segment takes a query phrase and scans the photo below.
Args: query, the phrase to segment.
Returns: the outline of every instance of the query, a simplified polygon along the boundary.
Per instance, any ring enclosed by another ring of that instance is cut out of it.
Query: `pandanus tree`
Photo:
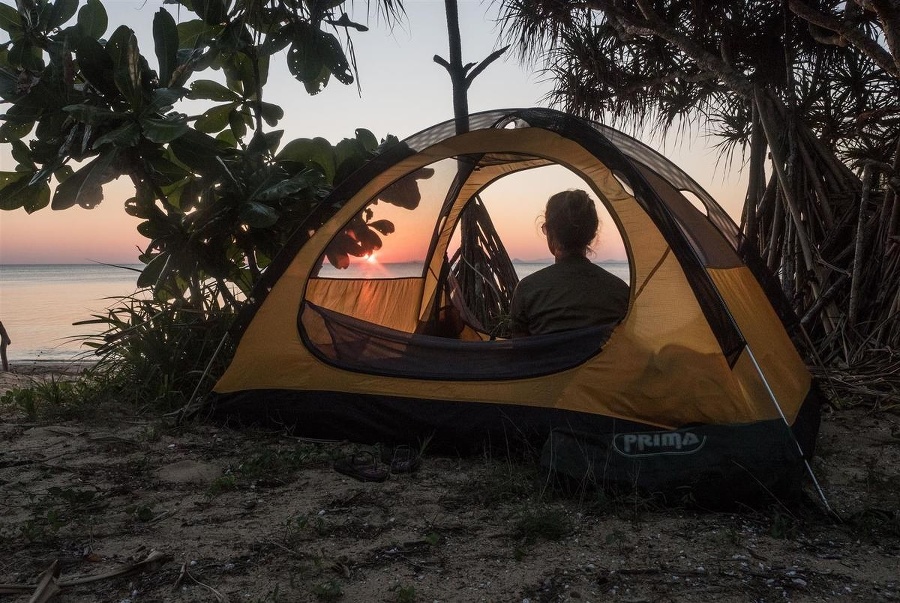
[[[717,138],[725,156],[745,158],[748,182],[741,222],[744,254],[761,257],[776,276],[824,361],[858,367],[870,362],[881,373],[897,369],[900,340],[900,88],[900,7],[893,0],[787,0],[780,2],[705,0],[506,0],[501,17],[505,37],[516,44],[523,59],[540,63],[554,84],[549,100],[573,113],[637,127],[648,123],[657,134],[672,128],[701,124]]]

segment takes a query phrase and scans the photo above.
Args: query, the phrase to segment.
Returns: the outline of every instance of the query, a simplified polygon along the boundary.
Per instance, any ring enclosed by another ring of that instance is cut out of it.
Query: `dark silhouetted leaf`
[[[137,145],[140,140],[141,130],[137,123],[131,121],[105,134],[94,141],[94,148],[99,148],[106,144],[111,144],[117,147],[131,147]]]
[[[101,44],[93,39],[85,37],[79,40],[76,55],[82,74],[90,84],[105,95],[112,97],[119,94],[113,80],[114,65],[112,59]]]
[[[79,0],[56,0],[53,5],[50,15],[48,25],[48,29],[54,29],[59,27],[71,19],[75,14],[78,9]]]
[[[376,230],[383,235],[387,235],[392,234],[395,230],[395,226],[391,221],[382,219],[367,223],[371,228]]]
[[[421,200],[421,194],[418,185],[417,180],[431,178],[435,172],[432,168],[422,168],[405,177],[386,189],[379,195],[379,199],[391,204],[407,209],[415,209]]]
[[[17,123],[8,121],[0,125],[0,142],[7,143],[14,141],[20,140],[29,134],[33,128],[34,122]]]
[[[229,103],[227,104],[214,106],[206,111],[196,120],[195,125],[196,129],[205,133],[218,133],[229,125],[229,117],[231,113],[237,105],[237,103]]]
[[[77,23],[83,34],[95,40],[99,40],[106,31],[108,24],[108,16],[105,8],[99,0],[87,0],[87,4],[78,11]]]
[[[261,115],[268,125],[274,127],[284,116],[284,110],[279,105],[263,102],[261,105]]]
[[[125,26],[120,26],[115,31],[106,45],[106,49],[113,61],[114,67],[113,79],[117,88],[126,99],[134,112],[140,112],[142,97],[141,89],[140,58],[136,37],[131,29]]]
[[[11,143],[11,155],[20,165],[29,166],[34,166],[31,156],[30,150],[26,144],[20,140],[13,140]]]
[[[26,39],[22,39],[13,43],[9,50],[8,59],[11,65],[15,67],[19,67],[33,71],[42,71],[44,64],[41,54],[40,49],[34,46]]]
[[[102,186],[114,177],[111,167],[116,155],[116,151],[111,149],[106,151],[92,161],[75,172],[70,178],[58,185],[52,201],[52,209],[57,210],[67,209],[77,204],[87,209],[93,208],[103,200]]]
[[[162,86],[166,87],[171,84],[172,76],[177,65],[177,53],[179,41],[176,22],[170,13],[162,8],[154,15],[153,24],[153,32],[155,52],[159,66],[159,80]]]
[[[253,228],[267,228],[273,225],[278,221],[279,215],[277,211],[273,208],[264,204],[253,201],[250,201],[243,204],[239,217],[242,222]]]
[[[320,167],[328,184],[332,183],[335,172],[334,150],[329,142],[323,138],[318,137],[313,139],[302,138],[288,142],[276,156],[278,160],[292,161],[309,164],[314,163]]]
[[[73,118],[79,121],[94,125],[102,124],[111,121],[120,121],[129,119],[129,115],[90,105],[79,104],[66,106],[61,109],[66,112]]]
[[[169,258],[171,257],[169,253],[164,252],[154,257],[146,266],[138,278],[137,283],[137,287],[154,287],[163,279],[166,272]]]
[[[378,146],[378,141],[374,134],[369,129],[359,128],[355,130],[356,138],[367,152],[373,152]]]
[[[198,80],[191,83],[191,88],[187,98],[194,99],[203,99],[221,102],[236,101],[242,100],[240,95],[219,83],[211,80]]]
[[[184,135],[172,141],[169,147],[177,159],[190,168],[200,172],[209,171],[219,175],[223,170],[217,158],[222,155],[222,149],[214,139],[203,133],[189,129]]]
[[[202,18],[205,23],[213,25],[221,24],[225,22],[227,15],[227,6],[223,0],[193,0],[193,10]]]
[[[0,29],[1,29],[11,34],[18,32],[21,36],[22,26],[22,21],[20,13],[15,9],[13,7],[6,4],[0,4]]]
[[[225,28],[221,25],[210,25],[199,19],[179,23],[177,27],[179,38],[179,49],[193,49],[202,48],[209,45]]]
[[[178,87],[176,88],[158,88],[153,90],[150,95],[150,105],[146,108],[151,112],[163,112],[169,109],[176,102],[188,94],[188,89]]]
[[[153,142],[160,144],[165,144],[183,135],[190,129],[188,125],[182,121],[176,121],[171,119],[141,118],[140,125],[146,138]]]
[[[273,201],[285,198],[302,190],[318,185],[322,179],[321,173],[311,170],[305,170],[289,179],[280,181],[260,192],[255,195],[254,199],[260,201]]]

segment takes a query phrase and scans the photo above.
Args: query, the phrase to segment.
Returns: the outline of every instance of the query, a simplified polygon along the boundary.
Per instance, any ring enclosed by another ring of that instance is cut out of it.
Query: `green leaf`
[[[113,60],[102,45],[92,38],[85,37],[78,41],[76,56],[82,74],[90,84],[102,92],[105,96],[113,97],[119,94],[112,77],[114,68]]]
[[[254,98],[257,88],[256,71],[252,60],[246,55],[242,53],[233,53],[222,65],[229,87],[236,90],[242,90],[244,97],[250,98]],[[268,70],[262,68],[262,62],[268,60],[261,57],[260,62],[260,71],[261,79],[258,86],[263,86],[265,82],[262,77]]]
[[[97,125],[102,124],[108,121],[120,121],[129,119],[129,114],[122,113],[89,105],[80,104],[78,105],[69,105],[62,108],[62,110],[68,113],[73,119],[93,125]]]
[[[189,129],[184,135],[172,141],[169,147],[176,159],[193,170],[200,172],[208,171],[217,174],[223,171],[218,159],[223,153],[218,143],[211,137],[198,131]]]
[[[0,172],[0,210],[12,210],[17,209],[23,206],[23,202],[18,196],[22,189],[26,187],[33,173],[27,172]]]
[[[280,145],[284,132],[283,130],[278,130],[264,134],[265,142],[268,153],[274,155]]]
[[[114,175],[111,168],[117,154],[114,148],[106,151],[89,163],[78,170],[69,178],[57,186],[52,202],[52,208],[56,210],[67,209],[77,204],[87,209],[91,209],[101,202],[103,198],[102,186],[113,179]]]
[[[226,3],[222,0],[193,0],[192,2],[194,11],[208,24],[214,25],[224,23],[227,17],[227,8]]]
[[[276,126],[279,121],[284,117],[284,110],[279,105],[263,102],[261,104],[261,115],[268,125],[272,127]]]
[[[50,29],[54,29],[62,25],[74,16],[78,9],[79,0],[56,0],[51,11],[48,25]]]
[[[326,139],[317,137],[313,139],[301,138],[288,142],[281,151],[277,154],[276,159],[283,161],[293,161],[306,164],[313,163],[319,167],[329,184],[333,181],[335,170],[335,159],[333,147]]]
[[[11,155],[20,165],[34,168],[34,164],[32,160],[30,150],[27,144],[26,144],[20,140],[13,140],[11,143]]]
[[[319,37],[318,49],[322,54],[324,64],[339,81],[344,84],[351,84],[354,80],[350,66],[338,40],[334,35],[327,32],[318,31]]]
[[[379,144],[377,139],[373,133],[367,129],[359,128],[355,130],[356,138],[367,152],[372,152],[377,148]]]
[[[147,108],[148,112],[154,113],[168,110],[176,102],[183,97],[188,94],[188,89],[176,87],[174,88],[158,88],[152,91],[150,97],[150,104]]]
[[[132,147],[137,145],[140,141],[141,130],[137,123],[131,121],[105,134],[94,141],[93,148],[97,149],[101,147],[105,144],[111,144],[117,147]]]
[[[234,125],[231,126],[233,128],[226,129],[216,135],[216,140],[231,148],[237,148],[239,139],[235,134],[233,129]],[[239,138],[243,139],[243,135]],[[232,124],[236,122],[232,121]]]
[[[48,205],[50,200],[50,190],[45,181],[29,185],[33,172],[0,172],[0,210],[11,210],[23,208],[30,214]]]
[[[282,27],[278,28],[267,34],[264,42],[260,47],[260,52],[267,54],[275,54],[288,46],[291,42],[295,34],[294,23],[289,23]]]
[[[324,67],[324,61],[315,50],[316,44],[316,29],[308,25],[297,27],[297,33],[291,45],[286,58],[289,71],[299,81],[305,83],[310,82],[318,78]]]
[[[365,150],[359,142],[355,139],[343,139],[335,146],[334,153],[336,166],[341,167],[346,161],[360,166],[367,157]]]
[[[228,138],[229,142],[236,146],[237,140],[245,138],[248,128],[248,122],[252,124],[252,119],[248,110],[245,108],[241,110],[234,110],[229,113],[228,120],[231,129],[226,132],[230,132],[233,138]]]
[[[172,256],[167,252],[162,252],[151,260],[144,269],[139,276],[137,282],[137,287],[154,287],[162,280],[164,275],[167,271],[168,260]]]
[[[29,122],[17,123],[8,121],[0,125],[0,142],[7,143],[15,141],[19,141],[30,133],[34,126],[34,122]]]
[[[64,165],[58,169],[53,172],[53,176],[57,179],[58,182],[63,182],[74,174],[74,171],[72,167],[68,165]],[[49,186],[48,189],[49,192]]]
[[[327,85],[330,79],[330,71],[326,66],[322,65],[319,75],[307,81],[303,82],[307,93],[311,95],[316,95],[322,91]]]
[[[168,143],[177,138],[183,135],[190,129],[188,125],[182,121],[176,121],[172,119],[154,118],[141,118],[140,125],[146,138],[155,143],[162,144]]]
[[[9,61],[12,66],[19,67],[37,72],[42,71],[44,67],[44,63],[40,49],[32,45],[27,39],[14,42],[9,49]]]
[[[287,180],[282,180],[254,195],[253,199],[259,201],[274,201],[282,199],[303,190],[319,185],[322,180],[322,174],[314,170],[307,169]]]
[[[78,13],[77,23],[82,32],[87,36],[95,40],[99,40],[106,31],[108,24],[108,16],[105,8],[100,0],[87,0],[87,4],[80,9]]]
[[[161,156],[157,156],[148,159],[147,164],[150,168],[155,180],[163,186],[170,186],[178,182],[185,180],[189,174],[184,168]]]
[[[243,204],[239,216],[239,220],[243,223],[253,228],[267,228],[273,225],[278,221],[279,215],[275,209],[267,205],[253,201],[249,201]]]
[[[183,22],[177,25],[179,44],[179,49],[189,49],[202,48],[208,45],[218,37],[225,27],[218,25],[210,25],[199,19]]]
[[[12,34],[16,32],[21,32],[23,28],[22,22],[22,18],[19,12],[11,6],[4,4],[0,4],[0,29],[8,32]]]
[[[266,154],[269,149],[268,142],[262,132],[257,130],[255,131],[251,140],[247,148],[247,152],[250,156]]]
[[[240,95],[219,83],[211,80],[197,80],[192,82],[190,92],[187,97],[194,100],[203,99],[221,102],[238,101],[241,99]]]
[[[204,112],[195,122],[195,128],[201,132],[208,133],[217,133],[229,126],[229,118],[231,113],[237,105],[237,103],[227,103],[229,104],[218,105],[211,108]]]
[[[170,13],[162,8],[154,15],[153,24],[154,45],[159,67],[159,81],[164,88],[171,84],[172,76],[177,65],[177,54],[179,39],[176,22]]]
[[[140,112],[142,98],[140,64],[140,55],[138,50],[137,39],[133,31],[126,26],[120,26],[115,31],[105,47],[113,60],[114,68],[114,81],[116,86],[128,102],[132,109],[136,113]]]

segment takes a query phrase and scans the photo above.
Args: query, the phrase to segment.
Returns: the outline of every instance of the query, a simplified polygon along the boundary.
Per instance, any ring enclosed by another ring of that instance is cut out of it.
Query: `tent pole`
[[[811,478],[819,496],[829,514],[837,517],[837,515],[830,506],[826,496],[817,479],[811,467],[799,442],[794,434],[788,421],[776,397],[752,351],[751,347],[747,344],[746,349],[753,364],[766,389],[773,404],[777,410],[797,449],[800,454],[808,473]]]

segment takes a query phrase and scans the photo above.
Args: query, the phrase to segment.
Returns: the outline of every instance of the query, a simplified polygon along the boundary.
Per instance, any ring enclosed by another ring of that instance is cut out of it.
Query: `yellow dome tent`
[[[215,411],[253,421],[272,417],[304,436],[398,443],[431,437],[432,446],[463,448],[521,438],[544,442],[544,462],[575,478],[664,490],[714,481],[726,484],[760,483],[767,488],[795,487],[814,445],[818,424],[817,390],[783,323],[786,305],[776,294],[770,298],[741,256],[739,229],[714,200],[680,169],[644,144],[613,129],[548,109],[490,111],[470,116],[470,132],[455,135],[453,121],[437,125],[383,151],[335,189],[325,204],[340,209],[316,232],[300,232],[267,271],[243,324],[233,361],[213,390]],[[619,323],[602,327],[513,340],[497,339],[466,310],[474,301],[463,299],[447,265],[458,224],[483,191],[511,173],[557,164],[573,172],[607,209],[621,235],[628,255],[631,292],[628,313]],[[340,274],[359,250],[379,247],[380,236],[404,237],[399,221],[406,214],[422,217],[430,230],[427,245],[399,278]],[[463,323],[449,337],[435,335],[441,311],[454,306]],[[378,220],[388,210],[396,210],[397,220]]]

